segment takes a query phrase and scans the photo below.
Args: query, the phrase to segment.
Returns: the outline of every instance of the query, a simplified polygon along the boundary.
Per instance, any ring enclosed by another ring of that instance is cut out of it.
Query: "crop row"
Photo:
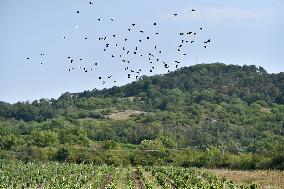
[[[79,188],[88,189],[118,189],[117,185],[118,181],[121,177],[123,170],[125,170],[124,179],[120,180],[120,183],[125,183],[125,188],[130,189],[140,188],[151,189],[157,188],[176,189],[193,189],[197,188],[210,189],[221,189],[225,188],[232,189],[254,189],[258,187],[255,183],[248,185],[241,185],[226,178],[220,178],[210,173],[192,168],[170,167],[157,167],[159,166],[128,168],[116,168],[109,166],[97,166],[90,164],[70,164],[48,163],[29,163],[0,161],[0,188],[10,189],[19,188],[26,188],[67,189],[75,189]]]

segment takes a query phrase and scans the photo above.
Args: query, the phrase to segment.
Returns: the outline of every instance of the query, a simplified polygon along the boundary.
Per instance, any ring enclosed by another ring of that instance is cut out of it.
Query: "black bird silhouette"
[[[174,16],[175,16],[179,15],[175,13]]]
[[[94,3],[90,1],[89,4],[94,4]]]
[[[210,43],[211,41],[211,39],[209,39],[205,42],[203,43]]]
[[[77,14],[81,13],[79,12],[81,11],[77,11]]]
[[[158,24],[156,23],[152,24],[156,26]]]
[[[135,26],[137,24],[132,24],[132,26]]]
[[[114,18],[109,19],[112,21],[114,21]]]
[[[96,19],[99,21],[101,21],[101,19]]]
[[[27,60],[31,59],[29,58],[28,56]]]

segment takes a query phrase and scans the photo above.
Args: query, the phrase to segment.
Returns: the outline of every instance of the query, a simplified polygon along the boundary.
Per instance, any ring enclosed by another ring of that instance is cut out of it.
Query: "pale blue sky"
[[[150,41],[139,46],[142,54],[154,51],[152,46],[157,45],[163,52],[161,59],[167,62],[175,60],[181,60],[181,66],[195,65],[196,61],[200,63],[222,62],[227,64],[252,65],[262,66],[269,72],[284,72],[284,3],[280,0],[240,0],[236,1],[220,0],[131,0],[95,0],[93,5],[89,5],[87,0],[0,0],[0,100],[13,103],[19,101],[23,101],[44,98],[56,98],[65,92],[78,92],[98,88],[111,87],[114,83],[110,81],[103,86],[99,76],[107,77],[111,74],[113,79],[118,81],[115,85],[122,85],[132,81],[136,78],[127,79],[127,72],[123,68],[128,65],[115,58],[111,58],[110,54],[120,54],[117,48],[112,47],[107,53],[103,52],[104,43],[98,41],[98,37],[120,33],[122,39],[125,35],[129,40],[126,46],[130,48],[135,48],[140,37],[138,29],[144,30],[151,37]],[[180,39],[179,32],[197,31],[200,26],[205,29],[196,38],[196,43],[185,51],[190,56],[182,57],[176,52]],[[150,65],[142,58],[131,56],[132,63],[128,66],[136,70],[143,67],[143,75],[152,75],[166,72],[161,63],[155,63],[155,71],[149,74]],[[75,65],[91,68],[94,62],[100,63],[94,71],[86,73],[78,70],[68,72],[70,65],[67,59],[68,55],[76,59],[83,58],[82,62],[77,61]],[[202,48],[201,43],[210,37],[212,41],[208,49]],[[136,31],[127,32],[132,23],[136,23]],[[193,15],[187,13],[192,7],[198,11]],[[107,43],[118,43],[122,45],[122,41],[112,39]],[[155,36],[153,32],[159,32],[159,36]],[[101,18],[102,22],[98,23],[97,18]],[[178,13],[177,18],[172,15]],[[159,24],[153,27],[154,22]],[[78,9],[80,14],[75,14]],[[45,53],[44,57],[39,55]],[[83,39],[88,36],[88,40]],[[30,60],[25,59],[30,56]],[[115,21],[111,22],[112,17]]]

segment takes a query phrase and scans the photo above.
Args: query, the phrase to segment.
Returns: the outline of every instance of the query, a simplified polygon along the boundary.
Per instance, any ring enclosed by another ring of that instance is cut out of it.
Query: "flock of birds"
[[[139,27],[139,25],[133,22],[129,27],[125,29],[126,34],[114,34],[106,36],[101,36],[97,39],[102,45],[101,51],[111,58],[115,60],[116,62],[120,62],[124,64],[124,70],[128,79],[132,78],[133,76],[136,80],[140,77],[143,70],[141,67],[137,67],[137,63],[135,66],[131,67],[133,62],[137,62],[131,57],[135,57],[135,59],[142,58],[144,63],[149,63],[149,71],[150,73],[154,72],[157,63],[162,64],[164,69],[168,72],[170,72],[169,68],[172,66],[176,69],[178,68],[181,61],[177,60],[170,62],[163,61],[163,57],[165,56],[164,51],[156,43],[147,51],[143,48],[143,44],[149,41],[154,41],[153,38],[158,38],[160,34],[159,29],[159,23],[154,21],[153,26],[154,31],[149,33]],[[188,53],[184,51],[184,47],[192,44],[196,42],[194,37],[204,30],[201,26],[197,31],[191,31],[181,32],[178,34],[179,38],[179,44],[176,49],[180,56],[188,56]],[[71,56],[65,57],[70,64],[70,66],[67,70],[71,72],[76,69],[82,70],[84,73],[90,72],[95,70],[97,66],[102,65],[101,63],[97,62],[92,62],[92,68],[88,68],[82,65],[76,66],[79,62],[83,63],[83,58],[77,59]],[[102,84],[104,84],[108,81],[115,83],[118,81],[114,80],[112,75],[110,74],[105,76],[98,76],[98,79],[102,81]],[[97,22],[114,22],[117,20],[115,18],[111,18],[107,20],[101,18],[97,18]],[[206,49],[211,42],[210,38],[203,42],[202,47]],[[125,37],[131,32],[136,34],[138,38],[134,39],[129,37]],[[132,47],[127,43],[132,40],[132,46],[133,46],[133,41],[136,41],[136,46]],[[196,13],[196,9],[192,9],[187,12],[190,14]],[[90,1],[87,3],[91,6],[94,5],[94,2]],[[178,17],[179,13],[175,13],[171,16]],[[83,36],[82,40],[88,40],[88,37]],[[80,15],[80,9],[75,13]],[[41,57],[43,57],[46,55],[42,52]],[[63,39],[67,39],[67,36],[63,36]],[[26,60],[30,60],[29,56]],[[39,63],[43,65],[43,62]],[[78,26],[75,27],[78,29]]]

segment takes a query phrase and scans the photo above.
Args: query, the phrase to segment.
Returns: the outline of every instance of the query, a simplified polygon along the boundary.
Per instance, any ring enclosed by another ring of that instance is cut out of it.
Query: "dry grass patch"
[[[212,172],[218,176],[222,177],[224,176],[236,182],[246,184],[250,183],[254,181],[258,183],[259,184],[261,189],[284,189],[284,171],[273,171],[267,170],[247,171],[241,171],[229,170],[215,169],[213,170],[207,170],[211,172]]]
[[[111,118],[109,119],[118,120],[126,120],[132,115],[137,115],[145,113],[146,112],[135,110],[125,110],[125,111],[113,113],[107,117]]]

